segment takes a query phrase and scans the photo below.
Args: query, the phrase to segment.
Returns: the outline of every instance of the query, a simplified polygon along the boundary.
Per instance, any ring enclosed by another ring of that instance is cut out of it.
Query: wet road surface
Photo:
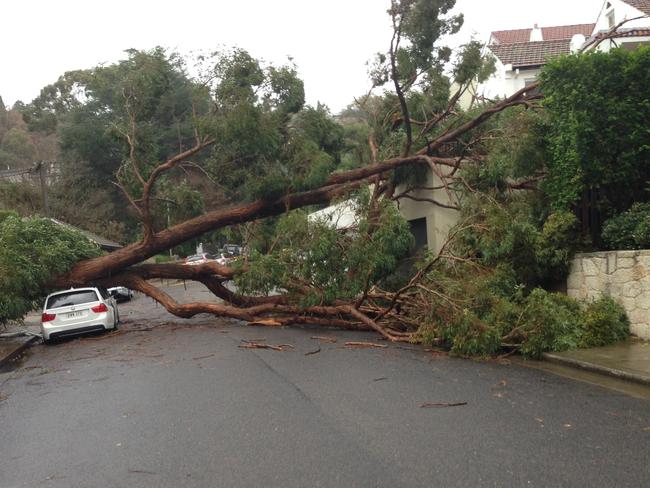
[[[459,360],[408,346],[389,345],[386,349],[349,349],[345,341],[379,341],[375,335],[326,330],[250,328],[204,316],[174,325],[164,312],[141,297],[120,309],[127,321],[117,334],[89,337],[48,346],[34,346],[17,368],[0,374],[0,488],[27,487],[306,487],[633,486],[648,486],[650,474],[650,402],[513,364]],[[242,340],[293,345],[282,351],[242,349]],[[466,403],[455,407],[421,408],[422,403]],[[314,336],[334,336],[336,344],[315,340]]]

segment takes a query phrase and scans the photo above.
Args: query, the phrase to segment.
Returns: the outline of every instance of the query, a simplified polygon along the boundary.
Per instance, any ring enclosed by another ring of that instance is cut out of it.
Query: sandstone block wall
[[[632,334],[650,341],[650,250],[640,250],[638,251],[614,251],[593,253],[577,254],[572,262],[570,273],[567,280],[567,292],[569,296],[581,299],[595,299],[605,294],[609,295],[623,305],[630,319]]]

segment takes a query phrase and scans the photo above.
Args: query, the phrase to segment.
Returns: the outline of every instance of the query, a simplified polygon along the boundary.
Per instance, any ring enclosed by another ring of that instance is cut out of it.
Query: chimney
[[[543,41],[543,34],[541,28],[539,28],[538,24],[535,24],[533,29],[531,31],[530,38],[530,42],[532,42]]]
[[[571,53],[575,53],[580,52],[586,41],[586,36],[585,36],[581,34],[576,34],[572,37],[570,45]]]

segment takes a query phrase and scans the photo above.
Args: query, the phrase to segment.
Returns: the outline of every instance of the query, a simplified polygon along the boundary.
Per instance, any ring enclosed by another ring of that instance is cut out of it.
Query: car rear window
[[[98,296],[94,290],[86,290],[82,291],[75,291],[54,295],[49,298],[46,305],[46,309],[77,305],[98,301]]]

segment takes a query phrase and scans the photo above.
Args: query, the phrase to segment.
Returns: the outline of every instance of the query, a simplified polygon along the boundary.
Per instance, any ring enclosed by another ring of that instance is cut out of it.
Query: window
[[[408,222],[410,227],[411,232],[414,238],[413,254],[418,254],[422,251],[427,249],[428,245],[427,232],[427,225],[426,218],[419,218]]]
[[[610,29],[614,28],[616,24],[615,17],[615,12],[616,11],[612,10],[610,12],[606,14],[607,20],[608,20],[608,24]]]
[[[67,306],[77,305],[99,301],[95,290],[84,290],[82,291],[74,291],[55,295],[50,297],[45,308],[50,309]]]
[[[533,84],[537,82],[537,78],[525,78],[524,83],[525,81],[525,87],[528,87]],[[526,95],[536,95],[541,93],[541,90],[539,86],[530,91],[526,92]]]

